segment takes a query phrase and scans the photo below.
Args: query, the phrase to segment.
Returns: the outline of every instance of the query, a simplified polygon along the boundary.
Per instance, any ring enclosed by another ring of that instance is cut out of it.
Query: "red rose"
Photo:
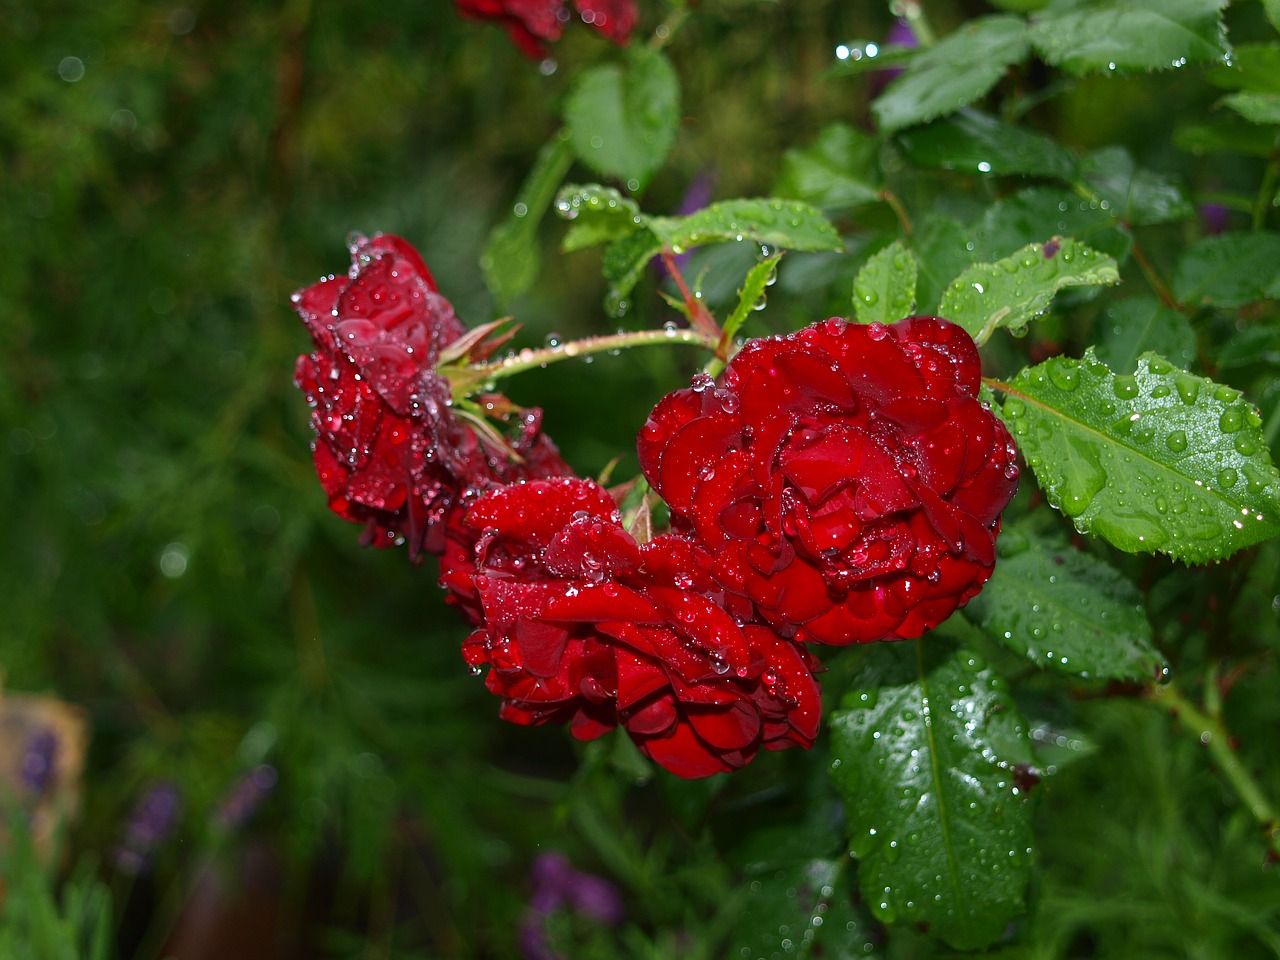
[[[710,574],[710,557],[691,541],[669,534],[639,545],[623,527],[610,494],[590,480],[559,479],[506,486],[482,497],[467,511],[466,523],[482,533],[476,553],[478,563],[446,572],[446,586],[464,579],[483,610],[483,624],[464,642],[464,656],[474,669],[488,666],[487,687],[503,698],[502,717],[521,724],[568,722],[577,739],[592,739],[620,724],[648,757],[680,777],[699,777],[743,767],[758,750],[812,745],[822,709],[811,661],[803,649],[765,627],[736,620],[725,604],[744,606],[740,598],[728,597]]]
[[[673,529],[695,537],[715,559],[714,573],[725,586],[750,598],[761,616],[786,636],[832,644],[913,638],[940,623],[979,591],[992,572],[1000,513],[1016,491],[1015,449],[1005,428],[977,398],[981,366],[975,345],[962,328],[937,317],[912,317],[889,326],[851,324],[836,317],[788,336],[750,341],[729,364],[718,388],[707,376],[661,400],[641,432],[637,446],[644,475],[671,507]]]
[[[541,59],[546,53],[545,42],[558,40],[571,17],[566,0],[456,0],[459,12],[474,19],[493,20],[506,27],[512,39],[524,54],[532,59]],[[620,45],[625,45],[639,17],[634,0],[573,0],[582,20],[607,38]]]
[[[353,266],[348,276],[330,277],[292,295],[293,304],[311,333],[316,352],[298,357],[295,379],[314,409],[312,422],[318,438],[313,445],[314,462],[332,509],[346,519],[366,524],[365,543],[383,547],[407,540],[411,555],[443,552],[450,510],[494,485],[525,478],[567,475],[571,472],[539,429],[540,411],[524,411],[519,439],[503,444],[496,433],[484,437],[453,415],[450,383],[434,369],[442,349],[466,333],[447,300],[439,294],[428,268],[409,244],[396,236],[380,235],[370,239],[359,237],[351,248]]]

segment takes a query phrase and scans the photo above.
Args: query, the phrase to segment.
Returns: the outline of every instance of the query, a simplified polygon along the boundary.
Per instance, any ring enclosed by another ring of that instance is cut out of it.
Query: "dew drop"
[[[1188,440],[1185,431],[1181,430],[1175,430],[1166,437],[1166,445],[1170,451],[1177,453],[1185,451],[1188,445]]]

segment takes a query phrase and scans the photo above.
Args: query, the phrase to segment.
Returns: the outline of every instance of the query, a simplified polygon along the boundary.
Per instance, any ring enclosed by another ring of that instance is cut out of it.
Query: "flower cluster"
[[[566,0],[456,0],[458,12],[473,19],[493,21],[505,27],[512,40],[523,53],[532,59],[541,59],[546,53],[546,43],[558,40],[572,17]],[[582,21],[613,42],[623,46],[627,43],[638,19],[638,14],[634,0],[575,0],[573,5]]]
[[[471,627],[462,656],[502,701],[501,716],[521,724],[563,723],[583,741],[621,726],[644,754],[677,776],[700,777],[741,768],[760,750],[812,746],[822,715],[816,661],[807,646],[913,638],[934,627],[979,591],[992,572],[1000,513],[1016,489],[1015,449],[1005,429],[978,399],[980,372],[976,347],[962,328],[935,317],[912,317],[890,326],[827,320],[791,335],[747,342],[716,381],[705,374],[661,400],[638,436],[639,463],[651,488],[670,507],[670,530],[651,535],[646,524],[626,522],[611,491],[572,472],[540,429],[540,412],[519,410],[495,395],[482,405],[518,421],[514,438],[453,400],[450,363],[487,357],[484,334],[462,327],[420,257],[400,238],[355,239],[351,274],[323,280],[293,297],[317,348],[298,362],[297,381],[314,408],[316,467],[335,513],[366,525],[366,542],[440,556],[441,584]]]

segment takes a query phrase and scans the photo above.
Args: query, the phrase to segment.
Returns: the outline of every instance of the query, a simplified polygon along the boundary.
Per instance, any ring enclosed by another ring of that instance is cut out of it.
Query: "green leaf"
[[[1263,128],[1234,116],[1230,116],[1204,123],[1182,126],[1175,131],[1174,142],[1178,148],[1197,155],[1219,152],[1264,157],[1269,157],[1275,149],[1277,140],[1275,131]]]
[[[625,65],[608,64],[583,70],[565,103],[565,118],[576,157],[599,174],[625,181],[633,189],[641,189],[661,165],[673,145],[679,118],[680,85],[676,72],[664,54],[641,44],[629,47]]]
[[[1239,91],[1223,97],[1218,105],[1227,106],[1251,123],[1261,125],[1271,125],[1280,124],[1280,94],[1249,91]]]
[[[1225,308],[1241,307],[1274,296],[1273,286],[1280,277],[1280,233],[1267,231],[1251,232],[1230,232],[1201,239],[1186,249],[1179,259],[1173,278],[1173,292],[1180,303],[1193,306],[1208,305]]]
[[[1113,370],[1134,370],[1142,353],[1156,352],[1181,368],[1189,368],[1196,360],[1196,337],[1190,323],[1184,315],[1164,305],[1154,297],[1140,296],[1122,300],[1109,306],[1099,320],[1100,328],[1096,355]]]
[[[995,85],[1008,67],[1024,59],[1029,51],[1026,22],[1019,16],[995,15],[971,19],[956,31],[914,58],[903,73],[872,104],[872,110],[881,129],[888,133],[952,112],[981,98]]]
[[[1092,152],[1082,159],[1080,167],[1081,177],[1107,205],[1112,215],[1131,225],[1143,225],[1171,222],[1187,219],[1194,215],[1194,208],[1176,184],[1161,175],[1137,168],[1127,149],[1121,146],[1108,146]]]
[[[1010,920],[1022,913],[1031,867],[1030,809],[1014,773],[1033,759],[1024,725],[1002,679],[949,636],[960,628],[949,626],[917,641],[877,645],[831,720],[833,784],[844,801],[852,853],[859,858],[859,885],[873,913],[886,923],[928,924],[930,932],[960,950],[982,947],[1000,938]]]
[[[797,199],[823,209],[842,210],[877,201],[880,197],[875,184],[877,176],[876,165],[879,143],[846,123],[833,123],[823,129],[811,145],[803,149],[791,148],[784,153],[781,174],[773,190],[778,196]]]
[[[1063,544],[1034,539],[1028,547],[1008,556],[1001,555],[990,580],[965,609],[965,616],[1010,649],[1040,666],[1087,678],[1150,679],[1165,660],[1152,644],[1152,630],[1141,604],[1141,595],[1133,583],[1103,561]]]
[[[1230,63],[1214,67],[1206,71],[1205,76],[1208,81],[1218,87],[1235,90],[1249,90],[1268,93],[1280,93],[1280,44],[1274,43],[1233,44]]]
[[[519,190],[510,218],[496,226],[490,233],[479,262],[488,288],[500,305],[505,306],[531,287],[537,276],[541,258],[537,237],[538,226],[572,163],[572,150],[561,134],[557,134],[541,149],[533,167]]]
[[[562,243],[562,250],[570,252],[619,239],[633,233],[642,225],[643,221],[637,204],[614,188],[595,184],[565,186],[556,197],[555,205],[558,216],[572,222]]]
[[[973,231],[951,217],[931,215],[922,218],[910,240],[911,248],[920,265],[916,294],[917,304],[924,309],[935,309],[947,286],[957,273],[971,265],[977,256],[971,248]]]
[[[1030,39],[1045,61],[1078,75],[1119,70],[1148,71],[1177,68],[1189,63],[1224,61],[1229,53],[1221,13],[1228,0],[1080,0],[1058,4],[1033,18]]]
[[[816,858],[746,870],[746,895],[731,937],[729,956],[760,957],[790,955],[852,960],[876,955],[876,925],[863,906],[856,903],[853,880],[854,868],[847,855],[836,858]]]
[[[827,72],[832,76],[843,76],[858,75],[904,65],[920,54],[919,48],[896,44],[883,44],[873,41],[859,39],[840,44],[836,49],[837,64]]]
[[[1102,209],[1099,201],[1091,202],[1070,191],[1055,187],[1043,186],[1026,188],[993,204],[983,216],[972,239],[978,247],[976,256],[994,259],[1008,255],[1029,243],[1043,240],[1046,235],[1068,236],[1120,261],[1127,257],[1132,244],[1132,238],[1117,225],[1109,210]]]
[[[1017,335],[1031,319],[1047,311],[1055,294],[1066,287],[1103,285],[1119,283],[1119,275],[1115,260],[1069,238],[1055,238],[1043,244],[1032,243],[1013,254],[994,263],[975,264],[954,280],[942,296],[939,314],[963,326],[978,343],[984,343],[996,329],[1007,328]]]
[[[916,305],[915,295],[919,265],[914,255],[899,241],[895,240],[870,258],[856,277],[853,288],[853,305],[857,321],[861,323],[878,322],[888,324],[912,315]]]
[[[1262,4],[1267,18],[1274,28],[1280,31],[1280,0],[1262,0]]]
[[[777,277],[777,265],[783,254],[779,252],[767,257],[754,265],[747,273],[736,307],[722,327],[724,337],[730,339],[734,337],[751,312],[763,308],[767,287],[773,284]]]
[[[1263,324],[1233,333],[1230,339],[1222,346],[1217,355],[1216,360],[1220,370],[1245,368],[1261,365],[1280,368],[1280,327],[1273,324]]]
[[[606,252],[604,271],[609,286],[605,306],[614,317],[626,311],[625,299],[637,281],[646,263],[668,246],[678,253],[694,247],[716,242],[752,240],[768,247],[802,251],[843,250],[843,243],[835,229],[817,209],[803,203],[772,198],[721,201],[685,217],[648,217],[644,228],[610,245]]]
[[[1051,177],[1069,181],[1075,178],[1075,160],[1072,154],[1044,134],[1014,125],[975,110],[963,110],[953,115],[898,135],[898,143],[909,160],[917,166],[1002,175],[1017,174]]]
[[[1192,564],[1221,558],[1280,533],[1280,488],[1260,428],[1261,418],[1253,406],[1241,400],[1238,391],[1184,371],[1153,353],[1142,356],[1134,375],[1116,375],[1089,350],[1083,360],[1058,357],[1020,372],[1010,383],[996,386],[1007,394],[1000,412],[1050,503],[1072,519],[1079,531],[1098,535],[1130,554],[1160,552]]]

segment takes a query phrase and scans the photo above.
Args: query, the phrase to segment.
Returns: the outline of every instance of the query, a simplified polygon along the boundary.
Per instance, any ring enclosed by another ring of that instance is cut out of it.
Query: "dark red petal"
[[[638,748],[653,761],[675,775],[687,779],[701,778],[732,770],[737,768],[726,761],[725,756],[712,751],[702,742],[687,724],[676,724],[664,737],[635,737]]]
[[[761,726],[760,714],[748,701],[738,699],[727,709],[690,706],[685,709],[687,720],[701,740],[717,751],[742,750],[755,744],[760,734]]]
[[[384,254],[392,254],[405,261],[408,268],[413,274],[423,279],[431,291],[437,291],[438,287],[430,271],[419,253],[409,242],[398,236],[387,234],[378,234],[370,239],[366,238],[359,242],[354,253],[357,257],[362,254],[373,256]]]
[[[507,537],[546,546],[580,511],[594,517],[617,518],[617,507],[606,490],[592,481],[573,478],[557,478],[501,487],[486,494],[471,507],[466,516],[466,522],[476,530],[495,529]]]
[[[687,423],[701,415],[702,409],[702,398],[691,389],[686,388],[668,394],[660,400],[639,432],[637,439],[637,451],[641,469],[651,486],[657,487],[661,457],[672,435]]]
[[[340,350],[340,345],[332,327],[335,322],[335,308],[340,294],[349,281],[346,276],[331,276],[294,293],[291,298],[295,311],[299,314],[317,346],[322,350],[333,352]]]
[[[696,485],[714,471],[716,463],[728,452],[741,445],[741,425],[735,418],[728,415],[705,415],[689,422],[675,431],[661,454],[654,488],[673,509],[683,512],[687,510]]]

